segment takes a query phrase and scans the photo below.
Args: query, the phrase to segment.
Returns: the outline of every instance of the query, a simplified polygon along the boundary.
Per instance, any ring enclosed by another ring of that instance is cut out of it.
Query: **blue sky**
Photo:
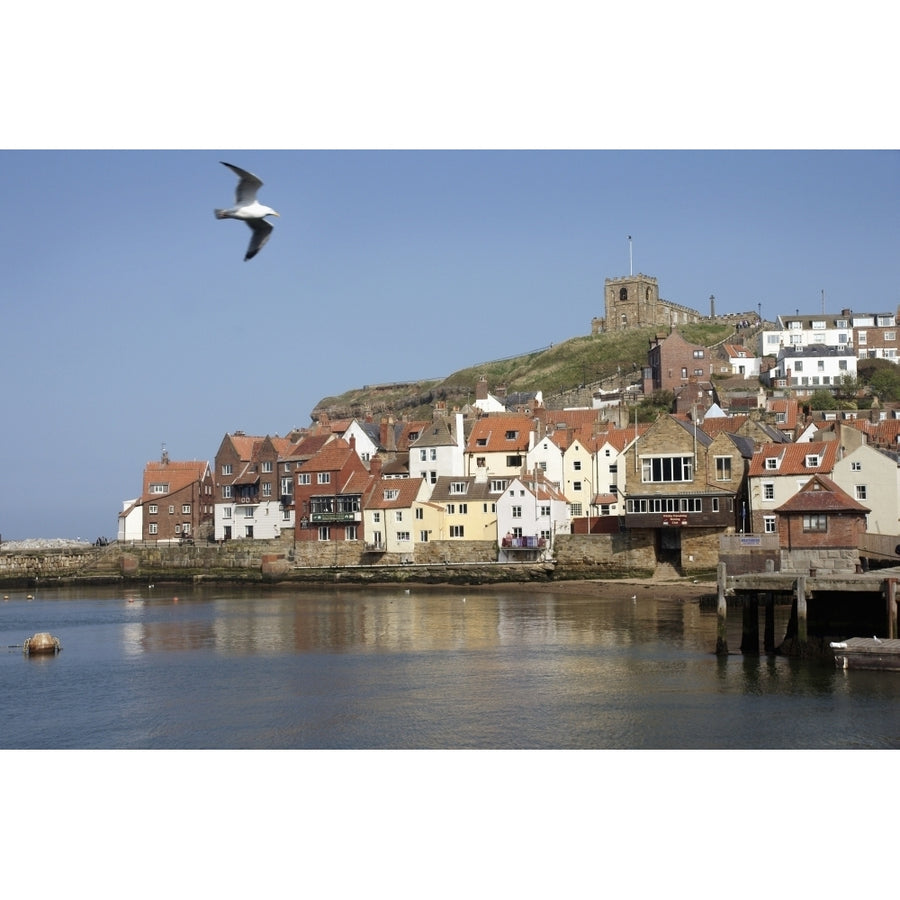
[[[226,431],[279,434],[310,423],[309,413],[320,399],[363,384],[444,376],[463,367],[590,333],[591,317],[603,314],[603,280],[629,273],[628,234],[632,236],[633,269],[658,277],[662,296],[705,312],[714,293],[717,311],[817,312],[824,289],[827,309],[894,310],[900,302],[898,211],[900,157],[896,152],[492,151],[13,151],[2,153],[7,202],[24,210],[4,223],[0,258],[5,298],[0,349],[6,440],[0,445],[3,537],[113,535],[119,504],[140,492],[142,466],[166,446],[173,459],[212,459]],[[281,212],[271,240],[254,260],[242,261],[250,230],[240,222],[214,220],[212,208],[231,203],[235,180],[220,158],[254,171],[266,182],[259,197]]]
[[[894,309],[898,303],[898,153],[879,99],[873,84],[890,85],[891,35],[824,14],[811,35],[807,20],[780,5],[777,34],[761,18],[743,22],[724,46],[710,31],[692,30],[673,43],[670,30],[692,20],[690,3],[673,15],[661,4],[655,28],[640,9],[582,13],[580,5],[561,1],[548,16],[539,5],[477,4],[457,3],[452,17],[412,12],[421,6],[389,2],[377,9],[350,3],[303,13],[282,28],[274,13],[256,19],[259,66],[230,65],[238,27],[227,3],[216,17],[186,13],[173,33],[165,3],[150,16],[123,12],[117,22],[135,40],[122,45],[89,28],[95,4],[80,5],[78,18],[45,30],[40,9],[12,12],[20,37],[0,61],[0,74],[19,87],[8,95],[0,151],[5,215],[0,220],[2,401],[0,533],[4,538],[113,536],[122,502],[140,494],[142,467],[166,446],[171,458],[211,460],[228,431],[279,434],[305,424],[319,399],[363,384],[445,376],[458,369],[590,333],[591,317],[603,314],[603,279],[628,274],[631,234],[634,271],[658,277],[662,297],[706,312],[715,293],[717,311],[818,311],[824,289],[827,308]],[[281,212],[271,240],[254,260],[242,262],[250,231],[240,222],[214,220],[212,209],[232,200],[235,180],[220,159],[247,168],[265,181],[259,198]],[[640,27],[642,62],[612,34]]]

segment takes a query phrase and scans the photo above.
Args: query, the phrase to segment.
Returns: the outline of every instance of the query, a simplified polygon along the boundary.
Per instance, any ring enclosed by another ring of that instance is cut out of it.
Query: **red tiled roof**
[[[828,512],[856,512],[867,513],[872,510],[859,503],[843,490],[832,479],[822,475],[816,475],[787,501],[775,510],[779,513]]]
[[[796,428],[798,419],[799,404],[796,399],[786,398],[773,398],[768,401],[768,410],[775,413],[781,412],[785,413],[785,422],[776,423],[776,427],[783,430],[792,430]]]
[[[714,438],[723,432],[728,433],[736,433],[749,417],[745,415],[739,415],[737,416],[713,417],[705,418],[699,427],[708,435]]]
[[[204,476],[208,465],[206,461],[170,461],[166,463],[158,462],[147,462],[144,470],[143,481],[142,502],[155,498],[158,499],[166,494],[155,493],[151,494],[149,490],[150,484],[168,484],[168,494],[173,493],[201,480]]]
[[[529,437],[533,429],[533,420],[531,416],[501,414],[484,416],[474,423],[466,448],[466,452],[492,452],[527,451],[529,446]],[[506,438],[509,432],[515,433],[515,438]],[[484,440],[485,444],[479,444],[478,440]]]
[[[365,505],[367,509],[377,509],[410,508],[417,497],[423,482],[423,478],[381,479],[375,480],[369,489]],[[396,496],[392,499],[386,499],[384,493],[388,492],[396,492]]]
[[[355,455],[355,451],[351,449],[349,443],[341,438],[335,438],[324,445],[314,456],[302,463],[298,468],[305,472],[315,472],[338,471],[342,469],[350,455]]]
[[[812,475],[816,473],[825,473],[833,471],[838,449],[838,441],[817,442],[786,444],[765,443],[758,446],[751,459],[748,473],[750,477],[757,476]],[[806,466],[806,458],[811,455],[819,456],[819,465],[811,468]],[[781,458],[778,467],[774,469],[767,468],[765,460],[770,458]]]

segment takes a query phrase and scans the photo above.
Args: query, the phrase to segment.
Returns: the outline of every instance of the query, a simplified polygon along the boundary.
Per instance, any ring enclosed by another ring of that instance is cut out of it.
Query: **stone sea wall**
[[[366,552],[360,544],[337,542],[326,547],[319,543],[295,544],[289,539],[265,541],[232,541],[221,544],[130,544],[34,550],[0,547],[0,585],[168,581],[214,581],[259,583],[287,581],[304,583],[325,582],[365,583],[418,581],[434,583],[480,583],[652,576],[656,553],[651,538],[625,533],[606,535],[558,535],[555,541],[554,560],[526,559],[514,562],[497,563],[497,546],[483,542],[432,542],[417,546],[414,560],[395,554]]]

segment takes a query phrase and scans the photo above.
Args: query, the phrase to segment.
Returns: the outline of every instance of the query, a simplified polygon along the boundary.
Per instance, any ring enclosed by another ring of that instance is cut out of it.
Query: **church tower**
[[[606,330],[612,332],[626,330],[632,328],[664,324],[666,319],[665,311],[660,306],[658,282],[656,278],[640,274],[605,280],[605,296]]]

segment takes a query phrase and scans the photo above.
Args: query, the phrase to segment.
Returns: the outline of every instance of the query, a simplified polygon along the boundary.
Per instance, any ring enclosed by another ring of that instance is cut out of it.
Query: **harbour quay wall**
[[[552,560],[543,560],[535,549],[512,561],[498,562],[498,546],[487,541],[434,541],[416,545],[414,555],[374,551],[361,542],[294,543],[291,537],[272,540],[235,540],[217,544],[133,543],[60,551],[0,552],[0,584],[13,585],[155,581],[298,582],[342,581],[363,583],[416,581],[452,583],[482,583],[652,576],[657,560],[652,534],[632,531],[609,534],[556,535]]]
[[[82,549],[42,550],[15,552],[0,552],[0,584],[18,585],[30,583],[38,579],[72,577],[93,564],[97,554],[94,548],[88,547]]]

